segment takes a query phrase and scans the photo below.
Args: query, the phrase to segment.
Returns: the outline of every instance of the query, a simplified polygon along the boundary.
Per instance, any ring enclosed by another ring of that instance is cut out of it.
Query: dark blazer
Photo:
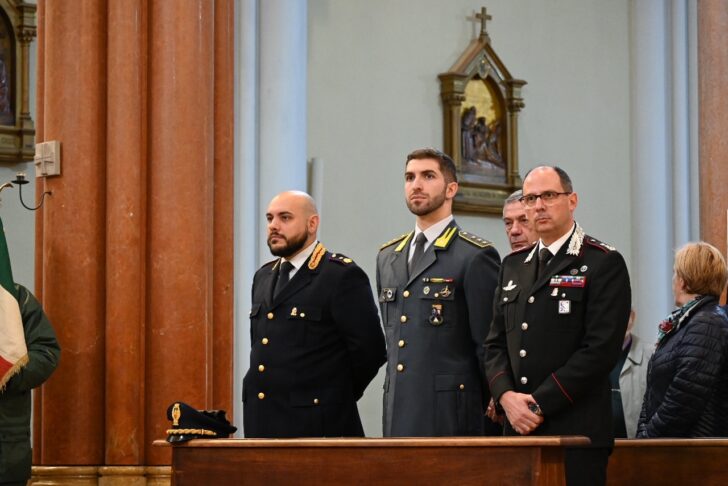
[[[500,260],[498,253],[489,242],[459,230],[454,220],[428,248],[413,273],[408,276],[408,250],[412,232],[384,245],[377,258],[377,289],[387,342],[388,361],[384,389],[384,409],[383,420],[385,436],[436,436],[479,435],[483,433],[484,415],[490,396],[484,384],[482,343],[487,335]]]
[[[312,255],[291,279],[276,298],[272,297],[280,260],[276,260],[265,265],[255,274],[252,292],[250,368],[243,382],[244,430],[246,437],[291,437],[364,436],[356,403],[386,358],[385,344],[369,282],[365,273],[347,257],[326,252],[320,243]]]
[[[549,263],[547,271],[541,278],[537,278],[537,245],[511,254],[504,259],[494,306],[494,319],[486,344],[487,361],[486,369],[491,391],[496,399],[509,390],[533,395],[544,414],[544,421],[532,435],[587,435],[595,446],[606,447],[613,445],[610,386],[608,376],[619,357],[631,306],[631,293],[628,272],[622,256],[612,248],[589,236],[577,225],[571,236]],[[516,434],[507,423],[506,434]]]
[[[644,438],[667,437],[728,437],[728,319],[725,312],[717,304],[717,298],[708,297],[694,306],[676,331],[664,337],[658,346],[649,365],[646,389],[636,437]]]

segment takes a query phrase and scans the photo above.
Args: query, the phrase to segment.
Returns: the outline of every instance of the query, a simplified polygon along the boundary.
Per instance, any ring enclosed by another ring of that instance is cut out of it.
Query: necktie
[[[543,248],[539,251],[538,258],[539,262],[538,273],[538,277],[540,278],[546,273],[546,269],[549,262],[553,255],[548,248]]]
[[[410,260],[408,270],[411,275],[415,269],[416,270],[418,262],[422,258],[424,251],[425,244],[427,240],[426,236],[421,232],[417,237],[415,241],[415,248],[411,259]]]
[[[280,267],[279,272],[274,291],[274,297],[277,297],[280,292],[285,286],[289,282],[289,277],[291,270],[295,267],[290,262],[284,261]]]

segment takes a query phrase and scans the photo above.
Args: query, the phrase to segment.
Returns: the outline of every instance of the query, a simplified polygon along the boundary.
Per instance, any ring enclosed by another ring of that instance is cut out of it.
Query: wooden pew
[[[728,439],[621,439],[616,441],[615,448],[609,460],[607,479],[607,484],[617,486],[629,485],[650,486],[685,485],[728,485]]]
[[[412,485],[419,486],[439,484],[465,485],[469,484],[564,485],[563,447],[587,445],[590,439],[584,437],[549,437],[479,438],[321,439],[237,439],[195,440],[173,447],[172,462],[172,485],[179,486],[208,484],[223,485],[391,485]],[[155,441],[155,446],[170,446],[164,441]]]

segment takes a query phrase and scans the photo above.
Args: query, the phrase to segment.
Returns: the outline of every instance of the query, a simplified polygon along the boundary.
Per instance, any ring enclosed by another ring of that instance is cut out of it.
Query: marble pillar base
[[[30,484],[34,486],[169,486],[171,482],[171,466],[166,466],[33,466],[32,471],[32,476]]]

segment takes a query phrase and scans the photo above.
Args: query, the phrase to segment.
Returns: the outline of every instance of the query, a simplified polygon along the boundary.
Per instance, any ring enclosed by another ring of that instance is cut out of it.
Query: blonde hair
[[[688,243],[682,247],[676,252],[674,266],[675,275],[683,279],[686,291],[691,294],[719,296],[725,287],[728,280],[728,270],[725,259],[719,250],[708,243],[701,241]]]

